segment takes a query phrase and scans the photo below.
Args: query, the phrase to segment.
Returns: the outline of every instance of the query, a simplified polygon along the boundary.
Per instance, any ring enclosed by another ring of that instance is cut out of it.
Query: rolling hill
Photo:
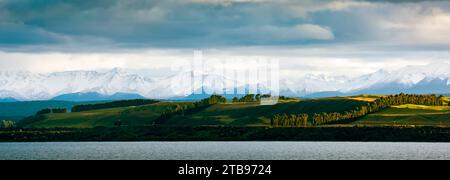
[[[124,125],[135,126],[152,125],[155,120],[164,112],[170,107],[174,107],[178,104],[185,104],[183,103],[162,102],[154,104],[141,106],[122,107],[118,108],[103,109],[88,111],[67,113],[57,114],[50,114],[44,115],[44,118],[37,121],[27,123],[23,126],[29,128],[82,128],[105,127],[113,127],[115,122],[119,119]]]
[[[441,126],[450,127],[450,106],[429,106],[413,105],[409,104],[409,105],[394,106],[382,111],[377,113],[371,114],[351,124],[359,125],[380,126],[437,126]]]
[[[201,111],[190,114],[174,116],[164,123],[164,125],[171,126],[195,126],[214,125],[237,126],[268,126],[270,123],[270,119],[273,115],[281,113],[305,113],[334,112],[340,112],[354,109],[356,107],[367,104],[367,102],[345,98],[327,98],[329,99],[308,100],[297,102],[286,102],[271,106],[261,106],[255,103],[219,104],[211,106]],[[101,126],[112,127],[117,120],[121,120],[122,124],[128,126],[139,126],[152,125],[159,116],[170,108],[185,104],[193,104],[190,102],[162,102],[154,104],[141,106],[105,109],[73,113],[53,114],[45,115],[43,119],[26,124],[25,127],[30,128],[91,128]]]
[[[186,127],[199,126],[223,126],[246,127],[266,127],[270,126],[271,118],[278,114],[308,114],[311,118],[316,114],[337,112],[342,113],[354,110],[369,103],[383,96],[370,95],[312,99],[308,99],[293,101],[281,101],[277,105],[263,106],[256,102],[236,103],[222,103],[208,106],[195,111],[186,111],[186,113],[180,113],[169,116],[165,116],[164,121],[160,121],[161,116],[180,107],[194,106],[194,102],[158,102],[154,104],[114,108],[94,110],[79,112],[49,114],[30,120],[25,121],[24,127],[29,128],[81,128],[112,127],[116,126],[116,122],[120,120],[121,126],[151,126],[156,124],[166,126]],[[450,126],[450,107],[446,105],[449,99],[445,98],[445,103],[441,106],[430,106],[406,104],[407,105],[392,106],[379,112],[366,115],[348,122],[344,122],[336,124],[323,124],[323,126],[353,126],[357,125],[368,126]]]
[[[259,104],[246,103],[242,104],[219,104],[208,108],[203,111],[190,115],[184,117],[180,116],[175,117],[169,120],[167,124],[176,125],[183,125],[187,124],[196,125],[221,125],[244,126],[266,126],[270,124],[270,119],[276,114],[280,114],[284,113],[289,114],[297,114],[306,113],[312,116],[314,113],[329,112],[342,112],[354,109],[356,107],[367,104],[367,102],[342,98],[327,98],[329,99],[306,100],[298,102],[291,102],[281,103],[271,106],[259,106]]]

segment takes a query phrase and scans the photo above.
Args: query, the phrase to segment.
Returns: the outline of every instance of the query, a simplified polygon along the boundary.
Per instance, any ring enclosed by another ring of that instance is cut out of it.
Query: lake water
[[[309,159],[332,160],[371,159],[375,160],[384,159],[443,159],[450,160],[450,143],[395,143],[373,142],[49,142],[47,143],[38,142],[34,143],[0,143],[0,159],[5,160],[45,160],[49,159],[56,160],[101,160],[105,159],[110,160],[191,160],[311,160]]]

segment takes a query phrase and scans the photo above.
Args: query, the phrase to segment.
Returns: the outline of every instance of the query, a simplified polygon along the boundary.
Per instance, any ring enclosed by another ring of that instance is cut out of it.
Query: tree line
[[[269,94],[248,94],[240,98],[236,97],[235,96],[232,100],[233,103],[252,102],[260,102],[262,98],[269,98],[272,96]]]
[[[65,108],[46,108],[44,109],[43,109],[37,112],[36,115],[41,115],[55,113],[67,113],[67,109]]]
[[[106,103],[92,104],[79,105],[75,106],[70,110],[73,112],[78,112],[95,110],[102,109],[114,108],[121,107],[138,106],[152,104],[159,102],[159,101],[143,99],[137,99],[135,100],[129,100],[115,101]]]
[[[269,94],[249,94],[240,98],[236,97],[235,96],[232,100],[233,104],[234,103],[253,102],[261,102],[261,99],[265,98],[269,98],[273,97]],[[291,98],[284,96],[279,96],[278,99],[281,100],[295,100],[295,98]]]
[[[163,124],[173,117],[179,115],[183,116],[195,113],[205,109],[213,105],[227,102],[227,100],[225,97],[217,95],[213,95],[208,98],[203,99],[199,101],[195,102],[191,104],[178,104],[175,106],[170,107],[164,112],[155,120],[155,124]]]
[[[213,95],[208,98],[206,98],[194,103],[195,104],[197,105],[195,106],[205,106],[217,104],[222,103],[226,103],[227,101],[228,100],[224,97],[219,95]]]
[[[330,112],[316,113],[307,121],[307,125],[309,121],[311,125],[320,125],[352,120],[363,117],[369,114],[381,111],[391,106],[401,105],[408,104],[425,105],[430,106],[440,106],[444,105],[444,101],[443,96],[430,95],[426,95],[406,94],[400,93],[402,94],[395,95],[385,96],[378,99],[373,102],[371,102],[364,106],[357,107],[353,110],[342,112]],[[292,123],[285,123],[288,122],[296,121],[296,117],[301,115],[275,115],[272,119],[273,126],[296,127],[296,124],[292,125]]]
[[[348,111],[341,113],[337,112],[327,113],[314,114],[312,121],[312,125],[317,125],[333,123],[341,121],[346,121],[362,117],[372,113],[378,112],[392,106],[408,104],[424,105],[431,106],[442,106],[444,103],[443,96],[429,95],[424,95],[408,94],[400,93],[402,94],[386,96],[377,99],[373,102],[368,103],[368,105],[364,106],[358,107],[354,110]]]
[[[271,126],[276,127],[306,127],[308,124],[308,119],[309,115],[307,114],[291,115],[283,114],[281,115],[275,115],[271,120]]]

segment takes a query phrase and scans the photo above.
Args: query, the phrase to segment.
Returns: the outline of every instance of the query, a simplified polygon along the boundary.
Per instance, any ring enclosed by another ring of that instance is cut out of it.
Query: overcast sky
[[[235,56],[263,56],[280,60],[283,74],[288,75],[310,73],[320,74],[355,75],[370,73],[379,69],[393,69],[408,65],[425,64],[436,62],[450,62],[450,1],[399,0],[395,1],[383,0],[364,1],[360,0],[329,1],[325,0],[137,0],[0,0],[0,70],[24,70],[42,72],[107,69],[116,67],[139,70],[147,69],[155,75],[166,71],[172,63],[180,59],[192,58],[193,50],[204,50],[205,58],[223,58]]]

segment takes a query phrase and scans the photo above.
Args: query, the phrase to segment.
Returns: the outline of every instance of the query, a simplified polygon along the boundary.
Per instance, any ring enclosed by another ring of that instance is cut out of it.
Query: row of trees
[[[347,111],[343,113],[335,112],[330,113],[326,113],[314,114],[313,118],[312,119],[312,123],[313,125],[317,125],[333,123],[345,120],[349,120],[359,118],[364,116],[368,114],[368,112],[364,110],[354,110],[350,111]],[[361,109],[365,109],[364,107]]]
[[[246,95],[240,98],[236,97],[232,99],[233,103],[246,102],[260,102],[262,98],[268,98],[272,96],[268,94],[260,95],[262,94],[249,94],[247,95]]]
[[[317,113],[312,116],[311,121],[311,125],[319,125],[326,124],[335,123],[343,121],[350,121],[367,115],[373,113],[383,110],[391,106],[407,104],[412,104],[434,106],[442,106],[444,103],[443,96],[429,95],[425,95],[403,94],[385,96],[380,98],[374,101],[369,103],[365,106],[357,107],[353,110],[342,112],[326,112],[317,114]],[[280,119],[286,119],[290,115],[275,115],[271,121],[279,122],[280,117],[283,117]],[[284,126],[293,127],[289,123],[286,125],[282,125]]]
[[[226,103],[227,101],[228,100],[224,97],[219,95],[213,95],[208,98],[201,100],[193,104],[196,104],[196,106],[205,106],[217,104],[222,103]]]
[[[240,98],[236,97],[234,97],[232,101],[233,103],[248,102],[260,102],[262,98],[269,98],[272,96],[269,94],[253,94],[249,94]],[[291,98],[284,96],[279,96],[278,100],[295,100],[295,98]]]
[[[36,115],[41,115],[55,113],[67,113],[67,109],[65,108],[45,108],[47,109],[43,109],[37,112]]]
[[[306,127],[308,124],[308,119],[309,115],[307,114],[291,115],[283,114],[281,115],[275,115],[271,120],[271,125],[275,127]]]
[[[217,95],[213,95],[208,98],[199,101],[191,104],[178,104],[175,106],[170,107],[164,112],[155,120],[155,124],[163,124],[173,117],[177,115],[179,115],[184,116],[188,114],[192,114],[198,112],[211,106],[216,104],[225,103],[228,101],[225,97]]]
[[[421,95],[409,94],[401,94],[382,97],[373,102],[368,105],[371,112],[376,111],[382,110],[388,107],[397,105],[410,104],[424,105],[431,106],[440,106],[444,105],[444,100],[442,95],[438,96],[434,95]]]
[[[73,107],[71,111],[74,112],[90,111],[91,110],[106,109],[110,108],[123,107],[136,106],[152,104],[159,102],[154,100],[141,99],[137,99],[135,100],[127,100],[117,101],[106,103],[94,104],[78,105]]]
[[[347,121],[362,117],[368,114],[377,112],[385,109],[391,106],[401,105],[408,104],[425,105],[430,106],[443,106],[444,102],[443,96],[430,95],[426,95],[406,94],[400,93],[402,94],[395,95],[385,96],[378,99],[373,102],[369,102],[367,106],[357,107],[355,110],[347,111],[343,113],[335,112],[331,113],[327,113],[315,114],[313,117],[312,124],[316,125],[333,123],[341,121]]]
[[[177,115],[185,116],[185,115],[193,113],[201,110],[204,108],[206,108],[206,106],[201,106],[199,102],[198,104],[195,103],[191,104],[178,104],[175,106],[171,106],[169,107],[163,112],[161,114],[154,122],[156,123],[154,124],[163,124],[167,122],[168,120]]]

